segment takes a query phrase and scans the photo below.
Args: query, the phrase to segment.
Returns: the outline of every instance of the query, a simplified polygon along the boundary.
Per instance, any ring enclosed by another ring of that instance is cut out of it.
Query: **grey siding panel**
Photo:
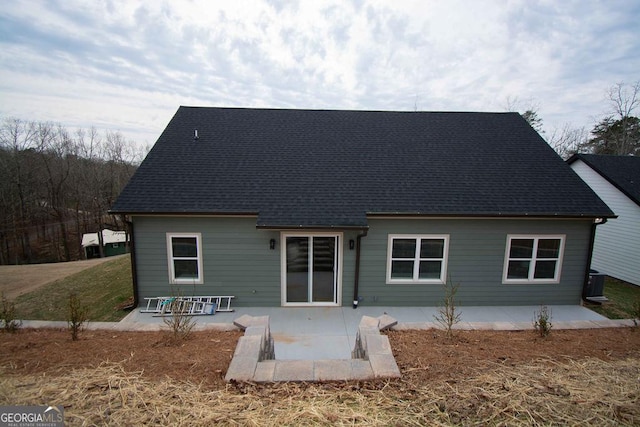
[[[586,265],[590,232],[590,221],[549,220],[451,219],[424,219],[418,220],[370,219],[370,232],[363,242],[360,288],[361,305],[435,306],[441,303],[444,293],[441,285],[421,284],[402,285],[386,283],[387,240],[389,234],[448,234],[450,238],[449,245],[448,274],[452,282],[460,284],[457,299],[459,305],[505,305],[576,304],[580,303]],[[507,234],[566,234],[564,257],[559,284],[502,284],[502,277],[507,238]]]
[[[170,217],[134,216],[134,222],[136,256],[140,305],[144,302],[142,298],[169,295],[179,292],[184,295],[234,295],[233,306],[281,306],[281,284],[280,231],[256,229],[256,218]],[[204,283],[196,285],[170,285],[169,280],[166,241],[166,232],[193,232],[202,234],[203,268]],[[355,239],[355,233],[345,233],[342,244],[344,253],[342,287],[343,304],[350,305],[353,297],[354,265],[355,251],[349,250],[348,242],[351,238]],[[277,242],[275,250],[269,250],[269,241],[273,238]]]
[[[590,233],[590,221],[549,220],[451,219],[427,219],[415,220],[369,219],[369,234],[362,239],[360,290],[361,306],[434,306],[441,303],[444,294],[441,285],[414,284],[410,285],[386,284],[387,244],[388,234],[450,234],[448,266],[448,273],[452,281],[461,285],[457,296],[459,305],[499,305],[578,304],[581,298]],[[167,295],[177,290],[185,295],[235,295],[234,306],[281,306],[281,286],[280,231],[256,229],[256,218],[158,217],[134,217],[136,254],[139,292],[140,298]],[[504,285],[502,280],[507,234],[566,234],[560,284]],[[175,287],[173,291],[168,278],[166,232],[198,232],[202,234],[204,284]],[[356,240],[357,232],[349,231],[343,234],[342,287],[342,305],[349,306],[353,300],[355,250],[349,250],[349,240]],[[276,250],[269,250],[269,242],[272,238],[277,240]]]
[[[279,232],[256,230],[254,218],[158,217],[134,217],[134,222],[138,283],[140,298],[150,297],[168,295],[179,292],[185,295],[235,295],[233,306],[280,306],[280,257],[278,247],[274,250],[269,250],[269,240],[273,238],[279,240]],[[196,285],[169,285],[166,237],[166,232],[197,232],[202,234],[203,270],[204,283]]]

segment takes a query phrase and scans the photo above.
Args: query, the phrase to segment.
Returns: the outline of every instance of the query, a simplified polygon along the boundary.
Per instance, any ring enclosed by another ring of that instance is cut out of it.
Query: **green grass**
[[[49,284],[33,292],[20,296],[15,300],[16,308],[16,318],[34,320],[50,320],[67,321],[69,298],[70,293],[76,293],[83,305],[88,309],[88,321],[119,321],[129,313],[116,307],[132,297],[132,280],[130,260],[130,256],[126,255],[93,267]]]
[[[638,317],[636,305],[640,303],[640,286],[636,286],[607,276],[605,279],[604,290],[604,295],[610,300],[600,305],[588,305],[588,308],[610,319],[629,319]]]

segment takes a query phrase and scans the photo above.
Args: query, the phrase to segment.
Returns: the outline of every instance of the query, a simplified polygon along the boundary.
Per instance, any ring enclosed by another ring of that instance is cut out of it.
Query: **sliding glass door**
[[[338,234],[314,234],[310,235],[294,234],[282,234],[283,248],[283,305],[338,305],[338,301],[340,238]]]

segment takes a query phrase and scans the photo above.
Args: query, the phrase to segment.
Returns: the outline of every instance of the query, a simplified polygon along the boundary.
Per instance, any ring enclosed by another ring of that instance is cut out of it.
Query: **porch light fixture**
[[[352,250],[355,248],[355,241],[352,239],[350,239],[349,242],[349,249]]]
[[[270,238],[269,246],[271,250],[275,250],[276,240],[272,238],[271,240]]]

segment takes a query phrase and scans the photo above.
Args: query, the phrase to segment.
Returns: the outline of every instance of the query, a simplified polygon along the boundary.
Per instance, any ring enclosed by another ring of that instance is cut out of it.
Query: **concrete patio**
[[[233,312],[221,312],[208,316],[196,316],[196,329],[238,329],[233,324],[234,320],[244,315],[257,316],[269,316],[271,333],[275,343],[275,357],[281,360],[349,359],[354,346],[358,325],[363,316],[378,317],[387,313],[399,322],[393,329],[427,329],[440,327],[433,317],[438,314],[438,307],[360,307],[356,310],[349,307],[316,307],[294,308],[270,307],[239,307]],[[535,313],[540,310],[540,306],[469,306],[457,308],[461,314],[461,321],[454,328],[463,330],[532,330]],[[552,316],[553,329],[582,329],[608,327],[633,326],[633,320],[610,320],[584,307],[576,305],[548,306]],[[158,330],[164,327],[163,319],[136,309],[120,322],[92,322],[86,326],[90,329],[103,329],[141,331]],[[22,327],[67,327],[65,322],[25,321]]]

